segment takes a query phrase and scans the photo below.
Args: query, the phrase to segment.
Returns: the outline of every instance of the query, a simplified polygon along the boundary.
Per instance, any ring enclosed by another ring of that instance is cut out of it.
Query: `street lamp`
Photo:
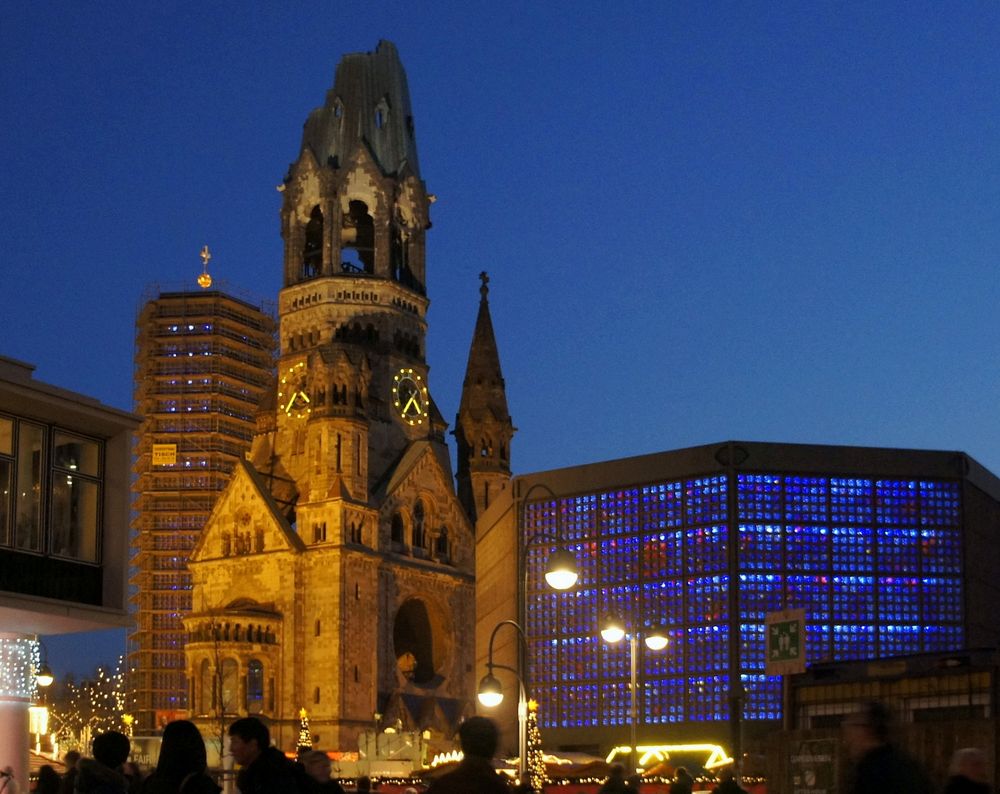
[[[525,636],[522,628],[515,620],[503,620],[495,626],[491,634],[488,651],[487,674],[480,682],[477,696],[479,701],[484,707],[491,708],[498,706],[504,699],[502,684],[493,674],[494,669],[504,669],[514,674],[519,684],[518,719],[518,777],[521,782],[525,782],[527,769],[527,700],[524,679],[515,668],[493,662],[493,645],[495,637],[502,626],[509,625],[517,631],[521,646],[525,645]]]
[[[41,638],[36,635],[36,641],[38,645],[39,653],[39,664],[34,670],[35,681],[38,687],[45,688],[49,687],[54,681],[54,676],[50,668],[47,663],[47,650],[45,645]]]
[[[630,748],[631,774],[637,771],[636,731],[637,727],[637,662],[639,633],[634,630],[627,634],[624,621],[616,615],[609,615],[605,620],[600,634],[606,642],[614,644],[628,636],[629,642],[630,677]],[[665,648],[669,642],[666,632],[661,626],[644,631],[644,643],[651,650],[657,651]]]

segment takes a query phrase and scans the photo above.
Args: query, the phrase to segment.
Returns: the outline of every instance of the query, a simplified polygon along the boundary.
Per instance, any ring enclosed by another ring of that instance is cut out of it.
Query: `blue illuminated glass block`
[[[579,496],[563,501],[566,506],[562,529],[564,539],[573,540],[591,538],[596,534],[597,524],[597,495],[590,495]]]
[[[740,570],[762,570],[773,571],[783,568],[783,530],[780,524],[740,524],[738,531],[739,542],[738,565]]]
[[[869,527],[844,527],[836,526],[831,529],[832,549],[832,570],[856,573],[871,572],[874,568],[874,530]]]
[[[921,650],[921,627],[917,625],[900,625],[889,624],[879,627],[877,637],[879,654],[883,656],[895,656],[916,653]]]
[[[782,680],[780,676],[768,676],[757,673],[745,673],[740,676],[744,691],[743,715],[745,719],[760,720],[773,720],[780,719],[782,706]]]
[[[787,568],[791,571],[824,571],[830,569],[831,546],[829,529],[824,526],[812,526],[788,525],[785,529],[785,540]]]
[[[647,579],[669,577],[682,575],[684,571],[683,560],[683,534],[680,530],[668,532],[659,531],[645,537],[645,544],[642,558],[644,575]]]
[[[822,575],[790,575],[786,578],[787,598],[787,608],[806,608],[808,620],[816,619],[816,617],[829,615],[830,605],[830,577]]]
[[[782,479],[780,475],[762,474],[738,474],[737,479],[737,494],[738,514],[740,521],[755,522],[779,521],[783,518],[782,503]]]
[[[693,577],[686,580],[687,619],[690,624],[703,623],[717,623],[728,619],[728,576],[716,575],[714,576]]]
[[[654,678],[646,681],[646,713],[650,723],[677,723],[685,720],[684,703],[685,699],[686,681],[681,677],[672,677],[668,678]]]
[[[961,492],[959,483],[953,482],[934,482],[920,481],[919,486],[919,491],[921,510],[921,525],[937,527],[958,527],[961,523]]]
[[[714,625],[710,626],[695,626],[687,628],[684,640],[684,650],[685,670],[690,673],[712,673],[728,668],[728,657],[729,649],[727,625]]]
[[[739,614],[743,620],[763,622],[768,612],[778,611],[784,608],[784,577],[779,574],[748,574],[740,573],[739,578],[739,590],[738,594],[739,608]]]
[[[833,614],[837,620],[865,624],[871,623],[875,618],[875,601],[874,578],[870,576],[835,575],[832,579]]]
[[[921,594],[918,580],[914,577],[898,576],[878,577],[876,595],[879,606],[879,616],[882,621],[901,622],[918,621],[920,617]]]
[[[598,541],[594,540],[585,541],[567,544],[566,548],[573,554],[576,560],[578,575],[577,588],[586,588],[596,586],[600,581],[600,546]],[[536,587],[551,590],[545,582],[544,577],[545,570],[550,552],[546,549],[545,564],[540,561],[534,562],[529,570],[529,580]],[[537,581],[532,576],[538,576]]]
[[[639,537],[613,537],[599,540],[600,577],[602,582],[607,584],[625,581],[635,581],[639,580],[641,543]]]
[[[638,489],[602,493],[598,497],[598,520],[601,534],[605,536],[614,535],[633,534],[639,531],[639,500]]]
[[[877,480],[875,486],[875,501],[876,523],[880,525],[886,525],[898,527],[917,526],[919,522],[919,493],[916,481],[886,480]]]
[[[726,518],[727,508],[727,481],[724,475],[691,480],[685,483],[685,520],[688,525],[709,524],[724,522]]]
[[[928,623],[951,622],[958,622],[962,620],[963,610],[963,594],[961,580],[957,578],[945,577],[929,577],[923,581],[923,620]]]
[[[876,555],[877,561],[876,570],[881,573],[896,573],[901,574],[912,573],[919,570],[921,555],[920,533],[918,529],[884,528],[880,527],[877,531],[876,538]]]
[[[600,704],[602,723],[610,725],[627,725],[630,717],[630,696],[628,675],[626,674],[625,680],[607,682],[600,684]]]
[[[920,534],[920,549],[922,561],[922,570],[927,574],[961,574],[962,568],[961,535],[959,529],[921,529]]]
[[[875,627],[870,624],[833,624],[833,660],[844,660],[867,659],[873,658],[876,654]]]
[[[763,623],[740,623],[740,653],[743,670],[763,672],[766,661],[765,655],[766,651],[766,644],[765,627]]]
[[[682,624],[684,618],[683,595],[684,588],[682,579],[666,579],[643,584],[643,606],[642,613],[649,622],[661,622],[668,627]]]
[[[564,633],[572,635],[593,634],[601,619],[597,605],[597,594],[595,590],[581,589],[572,594],[576,597],[557,599],[558,610],[556,618],[558,623],[551,627],[553,633]]]
[[[683,488],[680,482],[654,484],[641,489],[643,507],[645,511],[645,531],[652,531],[676,528],[681,526],[683,518]]]
[[[923,637],[923,651],[953,651],[965,647],[964,631],[961,624],[932,624],[924,626]]]
[[[784,519],[790,522],[809,524],[817,522],[824,522],[828,520],[828,500],[829,490],[827,477],[786,476],[784,480],[785,496],[785,504]]]
[[[724,720],[728,718],[728,677],[720,675],[688,676],[687,683],[686,710],[688,715],[688,719],[692,721],[709,721]]]
[[[688,571],[711,572],[724,572],[728,570],[728,554],[727,531],[726,526],[713,526],[687,530],[684,534],[685,554]]]
[[[830,494],[830,520],[835,523],[871,524],[874,518],[874,505],[873,501],[874,485],[872,480],[863,478],[831,478],[829,482]]]

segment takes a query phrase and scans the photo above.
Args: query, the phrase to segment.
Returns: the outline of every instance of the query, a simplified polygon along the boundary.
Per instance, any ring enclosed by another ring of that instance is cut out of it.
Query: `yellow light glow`
[[[708,759],[701,765],[707,770],[734,763],[734,761],[720,745],[707,743],[697,744],[656,745],[637,746],[636,750],[639,757],[639,766],[645,768],[650,761],[661,763],[669,760],[671,753],[691,753],[704,752],[708,754]],[[606,759],[609,764],[616,756],[621,755],[629,756],[632,750],[629,746],[613,747]]]

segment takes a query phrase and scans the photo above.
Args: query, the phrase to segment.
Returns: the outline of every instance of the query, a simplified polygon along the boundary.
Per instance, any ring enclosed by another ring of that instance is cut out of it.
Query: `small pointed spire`
[[[460,405],[454,432],[458,446],[458,477],[459,496],[473,521],[482,513],[497,493],[505,488],[510,478],[510,444],[515,431],[508,408],[499,355],[491,318],[488,297],[489,275],[484,271],[479,274],[481,298],[467,365]]]

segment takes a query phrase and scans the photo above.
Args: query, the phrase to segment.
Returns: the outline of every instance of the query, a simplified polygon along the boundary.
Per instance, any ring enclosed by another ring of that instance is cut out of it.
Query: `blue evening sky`
[[[282,273],[278,185],[298,153],[303,120],[323,101],[342,53],[372,50],[381,37],[395,41],[408,74],[423,178],[437,198],[428,239],[430,389],[447,419],[456,413],[477,304],[480,270],[491,272],[491,305],[514,423],[513,467],[522,473],[734,438],[962,450],[1000,472],[998,345],[1000,292],[1000,5],[990,2],[647,2],[66,3],[41,0],[0,6],[2,354],[37,364],[36,378],[131,408],[135,315],[150,286],[194,286],[202,244],[213,249],[212,272],[222,287],[274,299]],[[53,667],[85,672],[125,647],[119,631],[47,643]]]

